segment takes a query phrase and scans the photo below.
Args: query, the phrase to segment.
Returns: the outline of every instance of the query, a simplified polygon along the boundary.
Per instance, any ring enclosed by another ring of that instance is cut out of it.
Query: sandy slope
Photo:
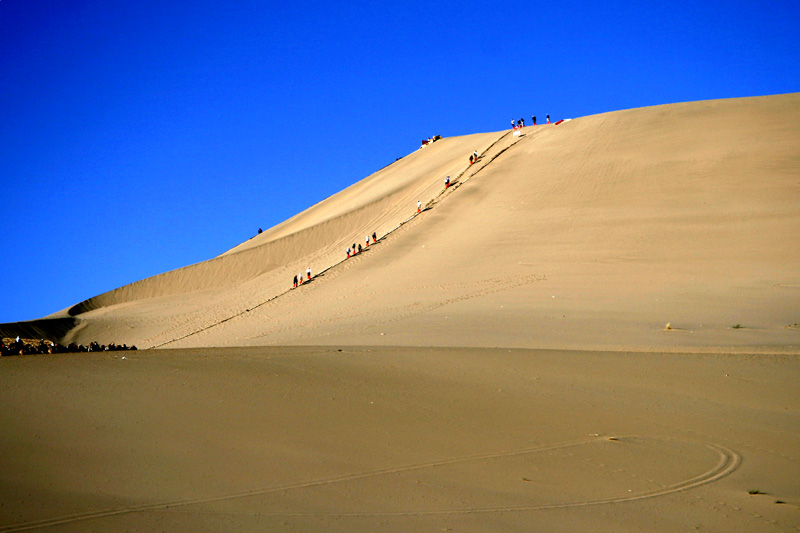
[[[445,139],[414,153],[217,258],[150,278],[90,299],[53,316],[79,323],[65,339],[81,342],[96,339],[148,346],[182,346],[290,344],[359,344],[661,349],[679,347],[757,346],[796,350],[800,331],[786,327],[800,321],[797,312],[800,293],[800,94],[668,105],[585,117],[557,126],[528,127],[520,137],[501,132]],[[417,198],[433,207],[397,230],[360,257],[341,264],[345,248],[373,232],[384,237],[414,213]],[[309,266],[315,273],[333,267],[307,287],[286,293],[292,276]],[[470,168],[466,158],[476,148],[483,157]],[[442,179],[451,175],[457,187],[443,192]]]
[[[527,128],[519,138],[505,132],[446,139],[403,159],[218,258],[146,280],[87,301],[71,311],[81,323],[69,340],[105,339],[152,347],[180,338],[168,346],[303,344],[487,346],[634,349],[739,346],[796,351],[800,330],[786,327],[800,321],[800,94],[670,105],[586,117],[559,125]],[[418,198],[433,205],[361,256],[341,264],[346,247],[374,231],[384,235],[412,215]],[[339,264],[303,288],[286,293],[293,274],[311,266],[314,272]],[[443,175],[460,176],[454,188],[443,193]],[[474,146],[483,156],[472,168],[465,159]]]
[[[662,106],[586,117],[560,125],[451,138],[408,156],[217,258],[119,288],[26,326],[81,342],[96,339],[164,348],[137,352],[2,358],[0,371],[0,530],[330,531],[790,531],[800,529],[800,349],[800,293],[800,94]],[[384,238],[359,256],[344,261],[344,249],[375,231]],[[296,290],[288,290],[293,275],[310,265],[318,277]],[[474,148],[483,155],[475,166],[465,164]],[[417,198],[430,208],[414,217]],[[456,185],[442,192],[446,174]]]

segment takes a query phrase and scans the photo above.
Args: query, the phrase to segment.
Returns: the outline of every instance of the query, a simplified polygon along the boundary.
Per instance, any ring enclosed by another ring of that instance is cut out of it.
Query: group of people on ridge
[[[423,139],[421,143],[421,147],[423,147],[433,143],[434,142],[441,139],[443,137],[440,135],[436,135],[432,137],[429,137],[427,140]]]
[[[364,249],[370,245],[370,237],[368,234],[365,239],[365,243],[364,245],[353,243],[351,248],[348,246],[346,250],[347,258],[353,257],[364,250]],[[294,276],[293,281],[293,287],[295,288],[301,285],[305,282],[307,283],[311,280],[312,276],[311,268],[309,266],[306,271],[306,276],[304,280],[302,272]],[[371,236],[372,242],[373,244],[377,242],[377,235],[374,231]]]
[[[346,258],[354,257],[355,255],[359,254],[370,245],[370,236],[366,235],[364,245],[354,243],[346,248]],[[299,273],[293,277],[293,287],[296,288],[304,283],[303,273]],[[469,161],[470,165],[474,164],[478,160],[479,156],[477,150],[475,150],[469,157]],[[311,270],[309,266],[306,272],[305,282],[311,281]],[[445,190],[451,186],[450,176],[445,177]],[[417,214],[421,213],[422,209],[421,201],[417,199]],[[371,236],[373,245],[377,242],[377,236],[375,231]],[[441,138],[441,136],[435,136],[431,142]],[[422,144],[427,144],[424,140]],[[535,116],[534,121],[535,124]]]
[[[293,283],[293,287],[298,287],[298,285],[302,285],[303,283],[303,276],[302,272],[294,276]],[[306,273],[306,282],[310,281],[311,279],[311,269],[312,268],[308,267]]]
[[[361,244],[356,245],[356,243],[353,243],[352,247],[347,247],[346,251],[347,259],[360,253],[370,245],[370,237],[368,234],[365,238],[365,243],[363,248]],[[373,244],[377,242],[377,237],[376,232],[373,232],[371,237]]]
[[[517,120],[511,119],[512,128],[515,130],[520,128],[524,128],[525,126],[524,118],[521,118]],[[537,119],[535,115],[531,117],[533,126],[537,126]],[[546,123],[549,124],[551,123],[549,113],[546,116]]]

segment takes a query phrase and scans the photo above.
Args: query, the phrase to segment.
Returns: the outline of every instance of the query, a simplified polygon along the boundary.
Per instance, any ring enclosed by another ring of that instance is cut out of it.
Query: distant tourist
[[[546,120],[547,124],[550,124],[550,117],[548,113],[546,116]]]
[[[450,184],[450,178],[448,175],[445,180],[445,187],[446,189],[449,188]]]
[[[532,123],[534,127],[536,124],[536,116],[532,116]]]
[[[302,285],[303,281],[303,279],[302,272],[298,274],[299,284],[300,285]]]
[[[376,236],[376,232],[373,232],[372,235],[373,243],[376,243],[377,239]]]
[[[295,289],[298,285],[298,277],[296,274],[293,279],[293,286]]]
[[[473,157],[474,156],[470,155],[469,160],[470,165],[474,164],[473,163]]]
[[[370,243],[370,240],[369,235],[367,235],[365,241],[366,241],[365,246],[366,247],[368,247]]]
[[[358,244],[358,253],[361,253],[362,252],[362,248],[361,244]]]
[[[476,160],[477,162],[478,157],[478,153],[476,149],[473,154],[475,162]]]
[[[421,211],[421,202],[419,199],[417,202],[417,213],[420,213]]]
[[[512,129],[516,129],[516,122],[513,118],[511,121],[512,127]]]
[[[311,270],[309,266],[307,269],[307,278],[310,282],[311,276]]]
[[[348,258],[350,257],[351,253],[351,249],[349,246],[346,251],[347,257]]]

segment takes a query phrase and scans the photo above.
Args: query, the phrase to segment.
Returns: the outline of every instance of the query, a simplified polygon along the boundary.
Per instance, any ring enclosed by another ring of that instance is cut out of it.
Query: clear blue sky
[[[437,134],[449,136],[505,129],[512,118],[550,115],[555,119],[665,103],[800,91],[800,8],[797,1],[550,2],[350,2],[0,0],[0,237],[2,241],[0,323],[38,318],[122,285],[215,256],[359,180],[418,147],[420,139]]]

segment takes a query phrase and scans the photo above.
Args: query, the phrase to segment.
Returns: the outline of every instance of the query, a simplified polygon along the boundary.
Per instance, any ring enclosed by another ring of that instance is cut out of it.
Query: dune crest
[[[515,136],[509,131],[445,138],[394,163],[216,258],[140,281],[87,300],[50,317],[75,317],[80,325],[66,334],[66,340],[92,339],[171,347],[293,344],[436,345],[605,349],[695,347],[797,346],[796,331],[785,326],[796,323],[800,281],[800,182],[800,94],[673,104],[583,117],[559,125],[528,127]],[[388,237],[359,257],[344,261],[345,249],[373,232]],[[309,267],[324,275],[290,293],[291,277]],[[412,219],[418,201],[433,208]],[[467,158],[476,148],[482,157],[471,167]],[[444,176],[451,176],[453,186],[444,191]]]

